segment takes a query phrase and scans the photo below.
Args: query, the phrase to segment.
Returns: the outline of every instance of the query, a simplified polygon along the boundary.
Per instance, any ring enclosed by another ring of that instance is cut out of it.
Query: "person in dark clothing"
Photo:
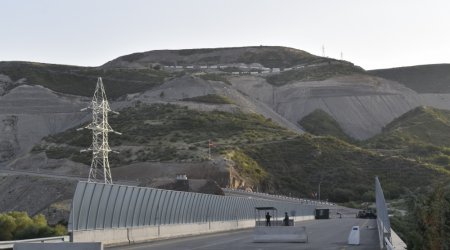
[[[271,226],[271,224],[270,220],[272,216],[268,213],[270,212],[267,212],[265,218],[266,216],[266,226]]]
[[[289,226],[289,217],[287,212],[285,212],[285,217],[283,221],[284,221],[284,225],[287,226]]]

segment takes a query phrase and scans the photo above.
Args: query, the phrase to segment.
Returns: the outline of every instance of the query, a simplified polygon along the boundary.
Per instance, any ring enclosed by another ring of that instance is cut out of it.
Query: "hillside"
[[[376,76],[349,62],[315,56],[304,51],[286,47],[268,46],[151,51],[133,54],[115,59],[99,67],[83,67],[20,62],[0,62],[0,94],[4,95],[13,89],[24,84],[40,85],[59,93],[83,96],[91,96],[97,76],[102,76],[110,99],[119,101],[118,107],[128,107],[138,98],[143,102],[174,101],[212,94],[222,95],[234,102],[238,99],[237,105],[241,108],[251,107],[252,111],[260,114],[294,130],[300,130],[295,124],[305,116],[317,109],[321,109],[333,116],[347,135],[358,140],[363,140],[378,134],[386,124],[413,108],[424,105],[439,108],[450,108],[450,94],[417,93],[406,85],[387,79]],[[438,80],[433,86],[440,86]]]
[[[231,164],[236,172],[235,178],[249,187],[270,192],[281,192],[310,197],[319,182],[323,182],[322,197],[335,201],[359,200],[363,197],[370,199],[371,181],[375,175],[386,177],[385,188],[394,198],[403,193],[402,186],[411,189],[430,184],[432,179],[438,179],[441,172],[421,163],[401,157],[386,156],[352,145],[331,137],[317,137],[309,135],[299,136],[258,115],[246,114],[238,112],[231,113],[218,111],[200,112],[175,105],[163,104],[141,105],[124,110],[117,116],[111,117],[110,123],[113,128],[124,133],[120,136],[111,136],[110,145],[120,151],[119,155],[111,154],[110,162],[113,170],[119,167],[123,171],[129,166],[156,161],[185,163],[208,162],[208,140],[212,139],[214,146],[212,150],[213,158],[223,157]],[[88,147],[90,142],[90,133],[72,130],[45,138],[41,144],[33,149],[35,153],[44,152],[51,159],[69,159],[89,165],[90,154],[81,154],[78,150]],[[220,170],[226,172],[227,168]]]
[[[332,136],[344,140],[349,140],[350,138],[345,134],[340,126],[333,117],[332,117],[327,113],[321,109],[317,109],[311,113],[301,119],[298,123],[305,131],[310,133],[314,135],[323,136]]]
[[[389,198],[395,198],[404,193],[406,189],[413,190],[418,187],[428,185],[441,178],[450,178],[449,173],[444,176],[438,171],[416,161],[397,156],[387,156],[363,149],[331,137],[316,137],[305,134],[293,140],[276,143],[258,145],[243,148],[244,152],[270,174],[272,183],[273,189],[284,194],[292,194],[311,197],[311,193],[316,192],[321,182],[321,198],[344,203],[351,200],[364,200],[369,201],[373,200],[373,180],[376,175],[382,178],[385,195]]]
[[[428,107],[419,107],[406,113],[389,124],[384,128],[382,133],[364,142],[365,147],[369,148],[382,150],[386,154],[394,154],[416,159],[420,161],[443,166],[445,169],[450,170],[450,111],[440,110]]]
[[[110,117],[110,124],[114,129],[123,133],[121,136],[111,135],[110,140],[110,145],[118,150],[120,154],[110,154],[110,161],[112,168],[146,162],[201,162],[208,161],[208,140],[212,141],[214,145],[212,152],[214,158],[224,153],[224,149],[239,145],[281,140],[296,136],[297,134],[281,127],[260,115],[237,112],[210,111],[210,112],[192,110],[181,106],[169,104],[137,104],[137,106],[122,110],[120,115]],[[91,137],[89,131],[78,131],[74,128],[65,132],[44,138],[44,141],[33,149],[33,153],[45,152],[48,158],[55,159],[68,159],[89,165],[91,156],[87,153],[80,153],[80,149],[90,147]]]
[[[0,194],[0,210],[24,208],[32,213],[46,210],[55,222],[66,215],[76,177],[87,177],[91,156],[87,153],[80,153],[80,149],[89,148],[91,137],[88,131],[76,131],[90,121],[91,113],[79,110],[88,106],[98,76],[102,76],[112,108],[121,114],[110,116],[110,125],[124,135],[110,135],[110,145],[120,154],[110,154],[113,179],[131,185],[172,186],[175,173],[185,173],[192,179],[213,180],[223,187],[248,188],[274,193],[314,198],[321,184],[321,198],[339,202],[356,201],[373,201],[373,177],[379,175],[387,198],[399,198],[440,181],[450,182],[450,111],[436,109],[450,109],[448,65],[429,65],[367,72],[349,62],[315,56],[303,51],[284,47],[256,46],[252,47],[151,51],[119,57],[99,67],[84,67],[24,62],[0,62],[0,169],[75,176],[66,180],[25,176],[15,173],[2,173],[0,185],[5,191]],[[212,144],[209,158],[209,140]]]
[[[419,143],[432,144],[437,146],[450,147],[450,111],[437,109],[429,107],[418,107],[397,118],[383,128],[383,132],[368,141],[371,142],[377,142],[379,146],[384,146],[380,143],[384,141],[387,143],[384,147],[395,147],[396,142],[400,145],[404,145],[405,143],[412,144]],[[393,142],[386,141],[388,137]]]
[[[149,68],[143,69],[103,69],[92,67],[84,67],[38,63],[24,62],[0,62],[0,75],[6,75],[13,82],[21,82],[14,84],[10,84],[0,87],[4,93],[19,85],[25,84],[32,85],[40,85],[57,92],[74,95],[83,96],[92,96],[95,89],[95,84],[97,77],[101,75],[105,81],[105,86],[108,90],[108,96],[113,99],[131,93],[141,92],[163,83],[165,79],[172,75],[164,71]]]
[[[368,71],[368,73],[387,79],[399,82],[412,89],[419,93],[450,93],[450,64],[436,64],[432,65],[420,65],[416,66],[404,67],[385,69],[374,70]]]
[[[364,73],[363,69],[355,66],[350,63],[338,62],[330,63],[321,64],[288,71],[284,71],[279,74],[274,74],[267,77],[267,82],[273,85],[277,86],[281,86],[289,83],[301,81],[305,82],[310,81],[320,81],[328,79],[333,77],[340,76],[350,75],[360,73]]]
[[[196,49],[172,50],[160,50],[136,53],[120,57],[109,62],[103,65],[102,68],[145,68],[150,65],[159,64],[169,66],[209,65],[230,65],[239,66],[239,64],[251,64],[258,65],[269,68],[282,68],[291,67],[297,65],[319,63],[337,60],[318,57],[301,50],[286,47],[272,46],[256,46],[252,47],[218,48]]]
[[[260,187],[275,192],[279,191],[310,195],[317,184],[312,177],[303,190],[295,189],[280,173],[297,176],[319,166],[327,166],[329,158],[343,167],[329,174],[338,176],[336,183],[329,183],[355,199],[368,190],[363,182],[382,172],[371,171],[376,167],[383,167],[387,164],[409,169],[422,169],[432,176],[438,173],[448,173],[446,137],[438,134],[446,133],[445,124],[429,124],[401,134],[389,133],[398,129],[393,120],[418,106],[450,107],[450,95],[441,94],[419,93],[399,82],[375,76],[348,62],[315,56],[303,51],[284,47],[254,46],[256,47],[152,51],[120,57],[100,67],[83,67],[20,62],[0,62],[0,69],[0,130],[0,164],[9,168],[36,169],[72,174],[84,174],[90,159],[89,154],[79,154],[80,149],[89,146],[90,134],[74,130],[90,120],[89,114],[78,110],[87,106],[98,75],[102,76],[112,107],[121,114],[111,117],[111,124],[117,130],[124,133],[122,137],[111,136],[111,144],[120,151],[119,155],[111,154],[111,163],[120,178],[140,179],[142,173],[151,174],[150,166],[156,170],[155,178],[187,170],[200,178],[216,176],[221,184],[227,184],[225,173],[229,164],[235,165],[237,186],[245,184],[253,188]],[[348,177],[361,170],[361,179],[357,180],[364,188],[349,194]],[[355,139],[365,140],[381,133],[378,137],[353,145],[325,136],[334,136],[355,144]],[[310,152],[302,148],[304,144],[313,147],[325,147],[329,153],[318,151]],[[212,140],[216,147],[212,149],[212,161],[208,160],[208,140]],[[279,152],[270,145],[294,148],[293,152]],[[307,154],[318,155],[318,159],[294,155],[295,150]],[[301,126],[319,137],[299,136],[302,132]],[[336,199],[332,191],[325,189],[324,197]],[[278,154],[261,156],[265,149]],[[275,162],[287,163],[277,170]],[[414,189],[415,183],[402,183]],[[437,135],[431,131],[426,128],[435,128]],[[211,173],[205,170],[215,165]],[[425,116],[434,119],[440,116]],[[348,151],[350,155],[341,155]]]

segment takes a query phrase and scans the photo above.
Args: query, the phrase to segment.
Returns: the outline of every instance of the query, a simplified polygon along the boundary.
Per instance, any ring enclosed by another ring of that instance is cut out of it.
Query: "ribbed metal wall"
[[[141,187],[99,183],[79,182],[74,195],[69,222],[69,230],[87,230],[94,229],[134,227],[170,224],[200,223],[214,221],[246,220],[255,218],[255,207],[261,207],[265,206],[276,207],[280,217],[285,211],[298,216],[310,216],[314,215],[315,206],[287,201],[273,201],[261,199],[255,199],[184,192]]]
[[[386,203],[383,191],[380,183],[378,177],[375,177],[375,189],[376,201],[377,217],[377,221],[380,243],[380,247],[383,249],[385,245],[385,240],[389,241],[390,244],[392,242],[391,237],[391,232],[390,221],[388,213],[388,209]]]

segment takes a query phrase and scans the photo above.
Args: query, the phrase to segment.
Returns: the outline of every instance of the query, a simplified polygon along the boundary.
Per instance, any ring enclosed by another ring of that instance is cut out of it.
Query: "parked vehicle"
[[[377,217],[375,213],[371,210],[362,210],[357,213],[356,218],[371,219],[376,219]]]

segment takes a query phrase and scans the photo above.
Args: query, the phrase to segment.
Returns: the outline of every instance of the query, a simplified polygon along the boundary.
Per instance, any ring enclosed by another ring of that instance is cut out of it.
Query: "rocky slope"
[[[0,97],[0,164],[13,160],[22,155],[30,151],[36,142],[40,141],[44,136],[64,131],[67,129],[85,122],[89,117],[88,112],[80,112],[80,109],[88,105],[89,100],[84,98],[56,93],[45,88],[38,86],[20,85],[7,92],[6,94]]]
[[[278,113],[292,123],[296,123],[316,109],[322,109],[335,119],[347,134],[356,139],[366,139],[380,133],[382,128],[395,118],[416,107],[423,105],[432,106],[438,108],[450,108],[450,94],[419,94],[399,83],[381,78],[363,74],[351,74],[353,75],[338,76],[320,81],[298,81],[294,80],[288,84],[278,87],[269,84],[265,79],[256,76],[232,77],[230,80],[235,88],[270,106]]]
[[[56,224],[57,222],[68,218],[70,210],[70,204],[76,184],[75,180],[58,179],[42,177],[35,177],[24,175],[0,175],[0,211],[26,211],[31,215],[35,215],[38,213],[44,213],[51,224]]]

